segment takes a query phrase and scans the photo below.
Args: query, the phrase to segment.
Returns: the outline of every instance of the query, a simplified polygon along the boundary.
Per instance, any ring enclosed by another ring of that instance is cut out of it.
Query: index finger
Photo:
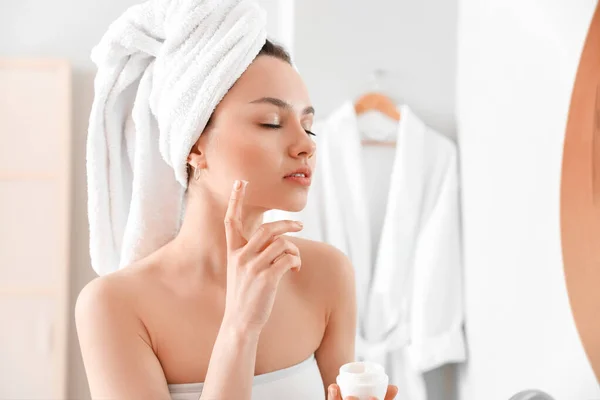
[[[398,393],[398,387],[394,385],[388,385],[388,389],[385,398],[385,400],[393,400],[396,396]]]
[[[248,182],[245,181],[235,180],[228,204],[224,221],[225,224],[226,238],[228,250],[234,250],[244,245],[244,240],[242,234],[242,224],[241,220],[242,214],[242,206],[245,193],[245,189]]]

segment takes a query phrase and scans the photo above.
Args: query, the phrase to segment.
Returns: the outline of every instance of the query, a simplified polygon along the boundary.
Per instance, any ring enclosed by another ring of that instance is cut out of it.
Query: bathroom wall
[[[301,74],[307,84],[318,115],[326,115],[347,99],[352,99],[371,88],[370,75],[376,69],[383,69],[388,73],[380,82],[380,89],[400,103],[408,103],[422,119],[441,132],[454,137],[455,131],[455,99],[457,0],[440,0],[398,1],[376,0],[365,2],[303,0],[296,2],[294,46],[295,57]]]

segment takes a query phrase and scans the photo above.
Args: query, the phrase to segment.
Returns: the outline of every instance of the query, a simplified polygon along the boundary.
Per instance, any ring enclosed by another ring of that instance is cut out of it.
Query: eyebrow
[[[255,104],[266,103],[271,104],[283,109],[287,110],[291,110],[294,108],[290,104],[280,99],[271,97],[263,97],[256,100],[250,102],[251,104]],[[302,112],[302,115],[313,114],[314,116],[315,110],[312,106],[305,107]]]

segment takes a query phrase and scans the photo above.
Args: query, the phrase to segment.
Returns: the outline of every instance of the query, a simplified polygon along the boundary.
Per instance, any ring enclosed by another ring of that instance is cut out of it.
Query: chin
[[[295,205],[287,207],[284,207],[280,208],[281,210],[291,212],[298,212],[302,211],[305,207],[306,206],[306,202],[302,203],[304,204],[299,205]]]
[[[276,202],[269,208],[276,209],[289,212],[297,212],[302,211],[305,207],[307,203],[307,196],[295,195],[297,196],[286,198]]]

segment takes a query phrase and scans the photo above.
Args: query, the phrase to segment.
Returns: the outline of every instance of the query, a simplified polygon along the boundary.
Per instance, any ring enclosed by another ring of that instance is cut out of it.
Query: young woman
[[[329,245],[284,235],[303,229],[295,220],[262,224],[263,213],[271,209],[300,210],[305,206],[315,159],[312,125],[314,112],[305,86],[284,49],[267,41],[258,55],[217,106],[207,126],[189,154],[189,178],[184,219],[180,231],[172,241],[150,255],[121,270],[95,279],[82,290],[76,303],[76,321],[79,340],[92,397],[118,399],[316,399],[341,399],[335,380],[341,365],[353,360],[356,325],[355,285],[352,266],[342,253]],[[390,387],[386,400],[395,397],[396,388]]]

